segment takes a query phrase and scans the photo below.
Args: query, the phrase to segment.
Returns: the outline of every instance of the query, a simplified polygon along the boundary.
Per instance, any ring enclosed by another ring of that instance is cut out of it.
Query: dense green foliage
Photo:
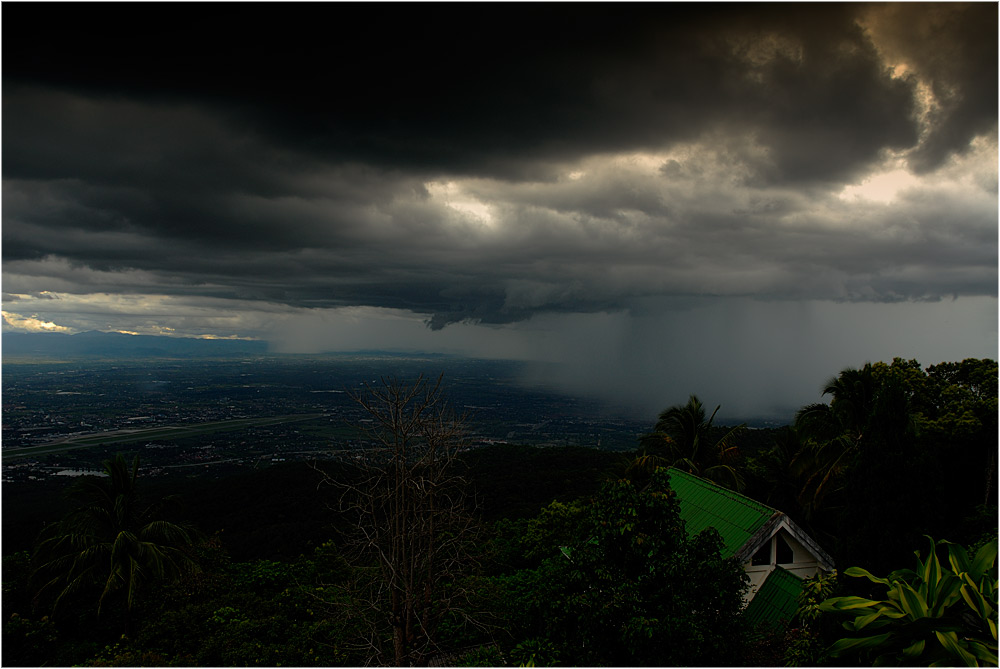
[[[876,572],[887,572],[907,559],[925,533],[968,545],[983,542],[996,534],[996,505],[997,363],[991,360],[968,360],[931,366],[924,371],[916,361],[896,358],[890,363],[867,364],[860,369],[847,369],[824,386],[823,393],[830,396],[830,403],[808,405],[798,412],[794,425],[777,433],[773,446],[747,458],[748,494],[786,512],[811,532],[840,564],[854,564]]]
[[[896,570],[886,578],[876,577],[866,570],[854,566],[844,571],[847,576],[862,577],[885,588],[882,599],[845,596],[829,598],[820,604],[818,610],[847,618],[842,626],[852,634],[833,643],[826,653],[834,659],[860,654],[863,664],[892,665],[913,664],[925,666],[997,666],[997,576],[996,572],[997,542],[993,540],[981,547],[971,559],[963,547],[947,542],[948,564],[939,560],[936,543],[932,540],[925,558],[918,551],[916,570]]]
[[[505,606],[504,626],[518,643],[512,654],[539,664],[618,666],[729,664],[737,662],[743,639],[740,612],[746,577],[739,563],[721,557],[721,540],[713,529],[689,538],[680,519],[677,500],[667,484],[664,469],[654,474],[650,485],[642,490],[626,480],[608,481],[591,504],[579,512],[550,506],[534,529],[551,528],[548,553],[535,568],[522,569],[496,577],[494,583]],[[575,535],[567,545],[560,545],[567,535]]]
[[[832,621],[823,616],[820,607],[823,602],[831,597],[838,587],[838,573],[833,571],[829,573],[819,573],[810,578],[804,579],[802,589],[797,599],[798,608],[794,625],[788,631],[782,660],[785,666],[817,666],[824,656],[823,639],[835,633],[832,627]]]
[[[543,448],[510,444],[499,444],[488,448],[475,449],[462,454],[461,460],[467,468],[470,484],[477,501],[478,511],[485,521],[531,517],[538,513],[539,509],[554,500],[566,503],[595,493],[606,478],[620,476],[624,471],[627,458],[624,454],[577,446]]]

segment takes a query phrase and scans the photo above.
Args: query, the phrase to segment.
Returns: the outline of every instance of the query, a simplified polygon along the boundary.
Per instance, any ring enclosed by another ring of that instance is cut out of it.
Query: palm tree
[[[61,521],[46,528],[35,552],[36,578],[42,579],[41,592],[57,589],[54,610],[72,593],[91,587],[99,587],[98,614],[113,600],[120,600],[123,605],[126,635],[131,637],[134,631],[133,611],[138,592],[144,584],[156,578],[173,577],[196,567],[190,551],[195,534],[187,527],[158,518],[159,505],[143,506],[136,487],[139,463],[137,455],[129,465],[120,453],[114,459],[103,461],[106,478],[84,478],[72,485],[66,493],[78,507]]]
[[[801,456],[803,446],[796,432],[788,425],[774,433],[770,447],[750,459],[750,466],[761,500],[774,508],[780,509],[793,516],[798,510],[798,494],[801,488]]]
[[[661,413],[652,433],[643,437],[641,443],[648,450],[646,456],[659,452],[662,463],[714,481],[738,491],[744,488],[744,478],[734,466],[739,454],[736,442],[746,430],[745,424],[733,428],[713,443],[711,435],[715,416],[721,406],[717,406],[707,420],[705,408],[696,395],[691,395],[686,404],[669,407]]]
[[[878,374],[870,363],[859,369],[847,368],[825,385],[822,394],[832,396],[829,404],[818,403],[805,406],[795,415],[795,429],[810,446],[799,454],[800,461],[807,461],[810,472],[800,493],[800,501],[810,516],[823,502],[824,498],[843,481],[843,474],[874,448],[867,448],[871,444],[878,444],[877,449],[885,454],[894,453],[916,433],[916,423],[907,392],[901,380],[891,374]]]

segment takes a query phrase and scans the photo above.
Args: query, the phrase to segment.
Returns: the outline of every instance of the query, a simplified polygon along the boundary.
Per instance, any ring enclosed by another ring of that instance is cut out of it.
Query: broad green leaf
[[[942,576],[942,568],[936,553],[936,547],[934,541],[928,537],[930,544],[930,552],[926,561],[923,563],[920,575],[926,588],[923,593],[927,601],[932,601],[937,596],[937,589]]]
[[[955,632],[949,632],[943,633],[939,631],[935,631],[935,636],[945,649],[955,658],[956,658],[966,666],[977,667],[978,663],[974,655],[960,645]]]
[[[962,580],[950,572],[946,572],[938,585],[937,594],[933,600],[928,600],[932,605],[930,615],[934,617],[939,617],[944,615],[946,609],[961,599],[961,590]]]
[[[833,643],[828,650],[829,657],[836,657],[849,652],[855,652],[867,648],[875,648],[887,642],[891,637],[891,633],[886,633],[878,635],[867,637],[841,639]]]
[[[918,578],[919,578],[919,574],[911,569],[906,568],[895,570],[889,574],[887,578],[891,582],[901,581],[908,582],[912,582]],[[918,559],[918,564],[922,564]]]
[[[997,560],[997,547],[995,541],[981,548],[972,561],[963,547],[945,541],[938,543],[928,536],[930,549],[923,560],[917,551],[916,571],[904,569],[893,571],[887,579],[878,578],[863,568],[852,567],[842,573],[888,586],[884,601],[876,601],[858,597],[830,597],[816,608],[823,612],[838,612],[849,616],[842,626],[854,634],[833,644],[827,651],[832,658],[852,652],[876,648],[876,664],[920,663],[933,659],[936,664],[977,666],[981,664],[996,666],[997,660],[997,580],[991,574]],[[968,639],[971,611],[987,626],[993,642],[980,631],[978,639]],[[941,543],[948,546],[948,563],[944,563],[935,552]],[[961,600],[972,610],[964,615],[965,605],[949,610]],[[928,639],[932,642],[931,653],[927,644]]]
[[[948,542],[949,560],[953,571],[957,574],[969,571],[970,565],[967,551],[963,546]]]
[[[920,594],[907,584],[901,583],[896,583],[895,590],[899,597],[901,608],[914,619],[918,618],[927,617],[929,611],[925,600]]]
[[[819,604],[819,609],[823,611],[842,611],[873,606],[881,603],[880,601],[867,599],[855,596],[843,596],[828,599]]]
[[[907,614],[905,612],[898,609],[894,607],[885,607],[883,610],[883,616],[887,618],[894,619],[904,618]]]
[[[843,573],[848,576],[857,577],[863,577],[868,579],[873,582],[886,585],[890,585],[890,583],[887,579],[876,577],[866,570],[859,567],[850,567],[845,569]]]
[[[964,574],[966,583],[961,586],[960,590],[962,598],[982,619],[989,620],[992,612],[992,608],[985,600],[977,587],[972,583],[967,574]]]
[[[983,576],[993,565],[997,556],[997,540],[994,539],[981,547],[977,552],[968,571],[971,576],[977,580]]]
[[[871,634],[875,633],[874,630],[878,630],[889,627],[893,624],[892,621],[884,618],[880,618],[864,625],[861,627],[857,627],[858,620],[857,618],[853,621],[854,627],[852,631],[862,631],[867,634]],[[865,616],[866,619],[869,616]]]
[[[903,656],[909,658],[915,658],[920,656],[923,652],[926,645],[926,641],[922,639],[905,648],[902,652]]]
[[[854,619],[854,630],[859,631],[873,623],[881,617],[886,610],[884,607],[872,613],[864,615],[860,615]],[[874,628],[884,627],[890,621],[884,621],[883,619],[882,624],[871,625]]]
[[[975,640],[968,641],[968,649],[974,656],[988,665],[996,666],[998,663],[997,649]]]

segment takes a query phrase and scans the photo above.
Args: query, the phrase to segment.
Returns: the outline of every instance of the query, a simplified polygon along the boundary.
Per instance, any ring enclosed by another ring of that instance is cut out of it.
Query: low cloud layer
[[[941,301],[997,297],[997,6],[920,3],[903,5],[405,5],[352,7],[351,19],[336,5],[173,7],[154,5],[68,6],[55,13],[28,3],[8,6],[4,46],[3,277],[5,328],[38,321],[62,328],[266,338],[289,350],[349,347],[354,339],[336,335],[361,313],[373,329],[367,341],[399,341],[400,319],[421,329],[405,340],[431,348],[475,349],[472,340],[490,341],[495,356],[540,358],[544,337],[522,335],[545,322],[556,340],[581,316],[590,326],[619,317],[642,329],[670,303],[784,305],[795,304],[937,304]]]

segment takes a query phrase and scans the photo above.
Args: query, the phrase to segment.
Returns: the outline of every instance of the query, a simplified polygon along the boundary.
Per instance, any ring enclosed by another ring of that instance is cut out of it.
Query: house
[[[801,580],[813,576],[820,571],[831,571],[834,567],[831,557],[784,513],[704,479],[674,468],[668,468],[670,485],[677,495],[680,506],[680,513],[690,536],[712,526],[721,535],[724,556],[734,556],[743,566],[750,579],[750,587],[745,596],[746,614],[751,621],[772,625],[791,618],[797,607],[796,597],[801,590]]]

